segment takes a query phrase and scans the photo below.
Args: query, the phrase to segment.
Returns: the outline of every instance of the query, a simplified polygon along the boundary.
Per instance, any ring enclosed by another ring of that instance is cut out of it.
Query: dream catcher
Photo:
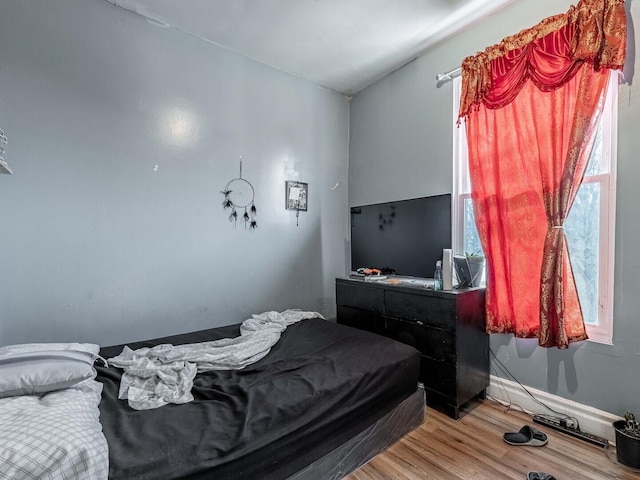
[[[242,178],[242,161],[240,161],[240,176],[229,181],[222,192],[224,199],[222,204],[225,211],[229,210],[229,221],[234,223],[236,227],[238,219],[244,223],[245,228],[253,229],[257,228],[257,223],[255,219],[257,212],[254,202],[255,196],[255,192],[254,188],[250,182]]]
[[[13,173],[10,167],[5,161],[3,157],[5,151],[5,147],[7,144],[7,138],[3,130],[0,128],[0,174],[11,174]]]

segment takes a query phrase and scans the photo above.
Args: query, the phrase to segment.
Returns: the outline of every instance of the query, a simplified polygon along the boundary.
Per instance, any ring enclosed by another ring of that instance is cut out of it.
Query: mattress
[[[417,390],[420,354],[414,348],[381,336],[320,319],[308,319],[290,326],[265,358],[241,370],[208,372],[196,375],[193,389],[194,401],[183,405],[167,405],[157,409],[139,411],[131,409],[125,400],[117,399],[121,370],[97,366],[97,380],[104,384],[100,408],[100,418],[109,447],[109,479],[204,478],[229,479],[281,479],[289,477],[340,446],[385,416]],[[224,327],[129,344],[134,349],[164,343],[181,344],[202,342],[239,335],[239,325]],[[101,349],[100,355],[107,358],[120,354],[121,345]]]

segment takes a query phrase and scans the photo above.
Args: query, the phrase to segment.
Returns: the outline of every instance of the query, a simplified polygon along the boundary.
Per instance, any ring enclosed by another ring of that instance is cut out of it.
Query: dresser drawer
[[[337,323],[379,334],[385,335],[384,319],[380,314],[342,305],[337,305]]]
[[[456,325],[456,305],[454,300],[432,296],[418,295],[392,291],[385,291],[385,314],[389,316],[403,318],[415,321],[421,321],[424,325],[434,326],[445,329],[454,330]]]
[[[424,355],[437,360],[450,362],[454,360],[456,352],[455,347],[455,336],[454,332],[437,328],[425,326],[420,321],[412,322],[388,317],[384,317],[385,324],[384,329],[385,335],[412,346],[420,351]]]
[[[372,288],[361,285],[354,285],[336,284],[336,304],[380,313],[384,312],[384,290],[376,288]]]
[[[455,401],[457,394],[457,371],[455,363],[442,362],[423,356],[420,363],[420,379],[428,389],[436,391],[445,397],[451,398]]]

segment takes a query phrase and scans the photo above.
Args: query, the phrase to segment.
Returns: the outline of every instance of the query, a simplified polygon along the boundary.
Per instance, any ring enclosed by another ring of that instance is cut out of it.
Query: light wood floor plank
[[[541,471],[552,474],[559,480],[565,479],[596,480],[640,480],[640,472],[633,471],[617,463],[614,450],[607,450],[534,423],[529,415],[516,411],[508,411],[504,406],[489,400],[476,402],[463,411],[461,420],[456,421],[431,408],[426,408],[426,420],[422,425],[358,470],[348,476],[343,480],[486,480],[504,479],[524,480],[528,471]],[[550,441],[542,447],[510,446],[501,439],[505,432],[515,432],[527,424],[545,432]]]

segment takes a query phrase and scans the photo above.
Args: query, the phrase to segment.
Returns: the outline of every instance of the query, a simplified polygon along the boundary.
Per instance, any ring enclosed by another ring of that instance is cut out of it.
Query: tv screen
[[[351,270],[355,271],[360,268],[374,268],[393,271],[396,275],[432,278],[435,270],[436,260],[442,260],[442,249],[450,249],[452,244],[451,205],[451,194],[434,196],[354,207],[351,208]]]

